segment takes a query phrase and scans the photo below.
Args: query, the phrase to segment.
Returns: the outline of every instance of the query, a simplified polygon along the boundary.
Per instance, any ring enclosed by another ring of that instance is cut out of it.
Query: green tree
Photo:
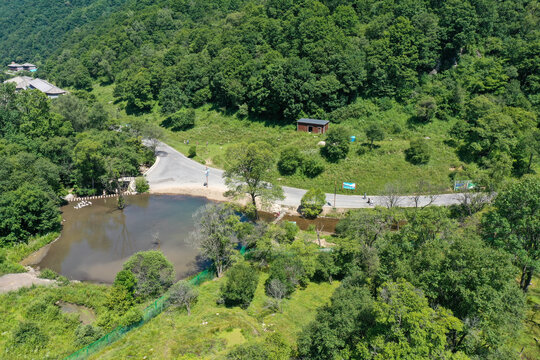
[[[25,242],[33,235],[43,235],[49,232],[58,231],[60,224],[60,218],[57,206],[51,195],[36,185],[27,183],[24,183],[15,190],[6,192],[0,195],[0,207],[2,210],[0,213],[0,244],[3,245]]]
[[[370,142],[370,148],[373,149],[374,141],[381,141],[385,138],[385,134],[383,129],[381,125],[377,123],[371,123],[366,130],[366,136],[367,138]]]
[[[289,147],[282,150],[277,165],[279,172],[283,175],[291,175],[296,173],[298,167],[302,166],[302,161],[303,159],[301,154],[297,147]]]
[[[230,265],[233,253],[233,247],[237,240],[236,230],[239,223],[239,218],[234,213],[231,208],[224,205],[209,204],[204,207],[200,208],[193,216],[195,223],[195,229],[191,234],[191,239],[194,245],[201,251],[201,255],[212,262],[218,277],[222,276],[226,268]]]
[[[137,177],[135,180],[135,189],[137,193],[145,193],[149,191],[149,185],[145,177]]]
[[[424,122],[428,122],[432,120],[435,116],[437,111],[437,104],[435,99],[430,96],[419,99],[416,105],[416,117]]]
[[[527,291],[535,272],[540,266],[540,180],[536,177],[527,177],[517,183],[513,184],[497,195],[493,204],[494,208],[485,217],[483,221],[484,236],[486,240],[494,246],[502,248],[514,255],[515,263],[521,270],[520,286],[523,290]]]
[[[154,96],[152,92],[151,75],[149,71],[145,69],[143,69],[133,76],[126,84],[124,91],[124,97],[127,102],[127,108],[138,111],[148,111],[153,105]]]
[[[384,283],[379,290],[377,298],[373,299],[360,277],[356,276],[345,281],[332,296],[331,303],[319,309],[316,320],[305,328],[299,339],[299,355],[312,359],[334,359],[341,355],[351,359],[378,359],[427,358],[468,359],[463,353],[453,353],[447,349],[446,335],[452,331],[460,330],[463,325],[451,312],[441,307],[436,310],[430,308],[427,299],[409,283],[401,281]]]
[[[143,299],[156,297],[163,293],[173,284],[175,276],[175,272],[172,264],[165,257],[162,252],[154,250],[149,250],[136,253],[129,258],[123,265],[123,270],[131,271],[137,280],[135,295]]]
[[[196,300],[198,296],[198,292],[193,285],[186,281],[179,281],[170,288],[168,301],[173,304],[180,306],[185,307],[188,315],[188,317],[191,313],[191,306]]]
[[[137,279],[133,273],[131,271],[127,270],[122,270],[117,273],[113,284],[114,286],[118,286],[126,289],[129,294],[134,295],[136,289],[137,283]]]
[[[427,141],[421,138],[410,140],[410,147],[405,150],[405,157],[407,161],[416,165],[429,163],[430,155],[429,147]]]
[[[187,130],[191,128],[195,125],[196,115],[194,109],[182,109],[170,115],[164,122],[164,125],[171,128],[174,131],[182,131]]]
[[[245,309],[249,306],[254,296],[258,283],[258,275],[255,269],[253,269],[250,265],[241,263],[232,267],[227,273],[227,281],[221,290],[221,294],[227,306],[239,306]]]
[[[325,193],[321,190],[312,188],[304,194],[301,200],[300,211],[305,217],[310,218],[315,218],[323,211],[323,207],[326,203],[326,197]]]
[[[321,161],[311,157],[307,157],[303,159],[302,164],[302,170],[303,174],[309,178],[314,178],[321,174],[324,170],[324,166]]]
[[[251,199],[252,205],[255,209],[256,217],[258,217],[256,200],[259,198],[263,206],[275,200],[284,198],[282,189],[279,185],[275,184],[275,158],[271,148],[267,143],[262,142],[247,144],[241,144],[227,149],[227,158],[231,159],[226,163],[224,176],[225,182],[229,190],[226,193],[227,196],[238,197],[248,194]]]
[[[326,142],[325,146],[321,148],[321,154],[329,161],[333,162],[337,162],[341,159],[345,159],[349,151],[349,135],[347,131],[343,128],[333,128],[328,131],[326,138]]]

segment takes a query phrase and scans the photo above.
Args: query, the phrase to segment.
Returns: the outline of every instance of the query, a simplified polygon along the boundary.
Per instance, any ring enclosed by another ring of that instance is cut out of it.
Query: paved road
[[[177,188],[197,188],[204,189],[205,173],[206,166],[190,159],[166,144],[160,143],[157,148],[158,162],[147,172],[146,176],[152,190],[156,192]],[[335,207],[340,208],[367,208],[376,205],[386,206],[388,199],[383,196],[368,196],[375,205],[369,205],[366,199],[359,195],[338,195],[336,197]],[[436,196],[434,200],[428,196],[421,196],[418,204],[422,206],[432,201],[433,205],[444,205],[459,204],[461,194],[442,194]],[[300,205],[300,201],[306,190],[288,187],[284,187],[285,200],[277,202],[282,205],[298,207]],[[209,168],[209,190],[224,192],[226,188],[222,175],[224,170]],[[397,206],[404,207],[415,207],[414,197],[409,196],[399,196],[397,200]],[[334,194],[326,194],[327,206],[334,206]]]

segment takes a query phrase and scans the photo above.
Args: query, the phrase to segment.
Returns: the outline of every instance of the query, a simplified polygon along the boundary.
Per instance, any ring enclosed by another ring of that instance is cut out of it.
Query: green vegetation
[[[256,290],[258,282],[258,275],[256,270],[246,264],[238,264],[230,269],[227,274],[227,280],[221,292],[225,305],[230,306],[239,306],[244,309],[248,307],[252,300]]]
[[[220,359],[238,343],[257,343],[259,339],[263,340],[273,331],[282,335],[288,347],[295,341],[296,335],[315,316],[315,309],[327,302],[338,283],[309,283],[306,287],[293,294],[290,299],[283,300],[283,313],[275,313],[266,308],[266,296],[264,292],[264,285],[267,275],[262,273],[253,300],[245,311],[239,307],[226,307],[217,304],[221,287],[226,281],[226,277],[215,281],[207,282],[200,286],[197,303],[192,306],[190,317],[181,309],[164,312],[142,327],[132,332],[93,357],[97,359],[113,359],[131,356],[150,356],[158,358],[193,358]]]
[[[276,200],[284,198],[283,191],[281,187],[275,183],[276,174],[274,169],[276,160],[272,150],[269,144],[265,142],[258,142],[249,144],[240,144],[228,148],[226,156],[228,160],[225,166],[225,172],[223,176],[228,189],[226,195],[233,198],[243,197],[247,194],[250,198],[255,214],[257,219],[257,199],[261,202],[263,206],[270,204]]]
[[[109,14],[124,5],[128,1],[122,0],[84,0],[67,2],[37,2],[29,0],[21,0],[16,2],[0,4],[0,12],[3,16],[0,20],[0,37],[3,41],[0,45],[0,63],[2,67],[13,61],[21,63],[28,62],[36,64],[44,63],[48,56],[60,48],[63,41],[71,31],[76,31],[81,25],[95,21]]]
[[[128,281],[123,277],[117,281],[122,283],[123,287],[128,289],[133,287],[134,295],[142,300],[150,298],[155,298],[163,293],[174,283],[175,273],[173,266],[160,251],[151,250],[147,251],[139,252],[131,256],[123,265],[123,269],[133,274],[136,280],[134,287],[130,284],[134,282],[128,277]]]
[[[502,248],[514,255],[515,264],[521,270],[520,287],[526,292],[535,273],[540,266],[540,250],[538,246],[540,239],[540,178],[529,177],[518,183],[511,185],[497,196],[494,203],[494,209],[485,216],[483,225],[486,240],[495,246]]]
[[[60,235],[57,233],[50,233],[46,235],[30,239],[25,243],[21,243],[5,248],[0,248],[0,276],[9,273],[18,273],[26,271],[23,266],[19,264],[20,261],[39,249],[55,240]]]
[[[300,211],[302,215],[308,218],[315,218],[323,211],[323,207],[326,203],[326,198],[325,194],[322,190],[318,189],[309,189],[304,195],[301,200]]]
[[[137,193],[145,193],[149,191],[149,185],[145,177],[137,177],[135,180],[135,189]]]
[[[3,335],[0,339],[0,353],[2,358],[7,359],[55,359],[64,357],[99,337],[99,330],[90,324],[81,324],[81,320],[88,318],[93,320],[103,315],[106,311],[104,304],[107,294],[108,288],[102,285],[72,283],[66,286],[54,287],[34,287],[0,295],[0,312],[2,319],[0,326],[0,331]],[[76,304],[77,312],[63,312],[62,304]],[[90,318],[85,313],[86,309],[91,309]]]
[[[103,351],[97,358],[155,357],[159,358],[284,359],[297,356],[309,358],[407,358],[516,359],[523,346],[525,356],[539,357],[530,335],[538,334],[536,273],[538,265],[540,139],[539,118],[540,24],[537,1],[452,0],[448,1],[278,1],[238,0],[79,1],[48,6],[20,1],[1,6],[0,60],[41,61],[40,74],[71,90],[71,95],[51,101],[38,91],[16,92],[12,84],[0,87],[0,272],[20,271],[19,258],[35,246],[53,240],[43,235],[59,231],[60,198],[72,189],[79,196],[119,191],[119,176],[139,176],[140,166],[152,163],[156,142],[146,149],[140,139],[160,137],[163,130],[167,142],[199,162],[224,168],[230,197],[251,196],[246,212],[257,216],[256,201],[265,204],[282,197],[282,185],[332,192],[341,181],[355,182],[360,192],[387,194],[389,208],[350,212],[339,225],[330,251],[319,249],[312,233],[298,233],[292,226],[241,222],[231,207],[212,205],[196,213],[197,225],[192,237],[219,278],[200,287],[198,297],[184,284],[173,287],[176,306]],[[135,254],[110,288],[60,283],[58,288],[23,290],[0,297],[2,353],[38,358],[58,358],[120,324],[139,322],[141,302],[160,295],[174,283],[172,265],[158,252]],[[461,206],[397,209],[395,194],[450,191],[453,180],[471,179],[483,193],[465,192]],[[92,307],[98,319],[84,326],[60,313],[55,302],[61,300]],[[331,120],[327,135],[297,133],[293,122],[301,116]],[[318,195],[305,203],[311,217],[319,211]],[[249,251],[242,260],[235,248],[238,241]],[[492,206],[486,206],[490,194],[497,194]]]
[[[103,130],[105,124],[113,127],[115,123],[104,114],[96,115],[95,110],[98,105],[91,101],[71,95],[52,101],[39,91],[16,92],[13,84],[1,84],[0,95],[4,99],[0,113],[0,193],[0,246],[4,247],[26,242],[31,237],[59,231],[60,221],[58,207],[70,187],[78,195],[93,195],[118,189],[118,177],[139,174],[139,166],[153,161],[153,153],[143,146],[136,130],[117,131]]]

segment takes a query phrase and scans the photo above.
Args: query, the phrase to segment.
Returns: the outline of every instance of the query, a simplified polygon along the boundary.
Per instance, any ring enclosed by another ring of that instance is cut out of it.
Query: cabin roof
[[[329,122],[328,120],[310,119],[302,118],[297,121],[297,123],[307,124],[312,125],[316,125],[323,126],[328,124]]]

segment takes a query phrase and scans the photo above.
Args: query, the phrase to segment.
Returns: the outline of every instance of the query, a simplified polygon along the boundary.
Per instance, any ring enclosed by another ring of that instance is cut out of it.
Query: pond
[[[116,209],[117,199],[113,198],[91,200],[92,206],[75,209],[76,202],[62,207],[64,221],[61,235],[59,239],[35,255],[33,263],[42,269],[49,268],[69,278],[84,281],[111,283],[124,262],[135,252],[159,248],[174,265],[178,279],[200,270],[201,265],[197,260],[198,251],[185,241],[194,227],[192,215],[196,210],[210,201],[203,198],[175,195],[138,195],[126,197],[127,207],[122,211]]]

